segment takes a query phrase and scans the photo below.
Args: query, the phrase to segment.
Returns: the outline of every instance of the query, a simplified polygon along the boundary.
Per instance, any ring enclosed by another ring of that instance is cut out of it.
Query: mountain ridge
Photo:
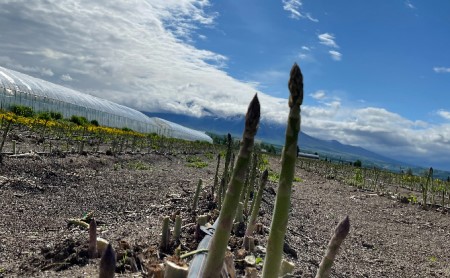
[[[151,117],[159,117],[182,125],[193,129],[206,131],[217,134],[225,134],[229,133],[233,136],[238,137],[242,136],[242,129],[245,120],[244,117],[222,118],[209,116],[200,118],[178,114],[166,113],[158,113],[142,112]],[[336,140],[324,140],[313,137],[301,131],[299,138],[299,147],[303,150],[318,152],[338,152],[345,153],[349,152],[358,155],[387,161],[391,163],[402,163],[393,159],[381,155],[358,146],[347,145],[343,144]],[[258,130],[257,138],[271,144],[280,145],[284,145],[285,135],[285,125],[275,124],[262,121]]]
[[[299,147],[301,151],[312,153],[318,153],[320,157],[335,161],[340,161],[349,163],[357,160],[361,160],[364,167],[374,167],[396,172],[404,171],[408,168],[411,168],[415,174],[421,174],[427,168],[399,161],[379,154],[358,146],[347,145],[335,140],[325,140],[316,138],[305,133],[301,132],[299,136]],[[245,121],[244,117],[235,116],[228,118],[224,118],[209,116],[199,118],[185,115],[170,113],[155,113],[140,111],[150,117],[157,117],[197,130],[205,131],[216,134],[225,134],[230,133],[232,136],[240,138],[242,135],[242,130]],[[280,146],[284,146],[285,134],[285,125],[271,123],[261,120],[256,139],[272,144]],[[450,172],[434,169],[437,176],[442,179],[446,179]]]

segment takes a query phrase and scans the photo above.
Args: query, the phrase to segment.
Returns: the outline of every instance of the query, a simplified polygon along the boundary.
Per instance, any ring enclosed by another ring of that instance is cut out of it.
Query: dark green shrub
[[[93,120],[89,122],[91,123],[91,124],[95,126],[99,126],[99,124],[97,120]]]
[[[125,131],[133,131],[133,130],[127,127],[123,127],[122,130]]]
[[[19,116],[28,117],[32,117],[34,116],[34,112],[32,108],[27,106],[19,105],[12,105],[10,109],[13,113]]]
[[[62,113],[58,112],[50,111],[49,114],[50,112],[50,117],[55,120],[59,120],[63,118],[63,117]]]
[[[72,115],[70,119],[70,122],[72,122],[78,125],[83,126],[89,123],[87,119],[84,117],[80,116]]]
[[[48,121],[49,120],[51,119],[51,116],[49,112],[41,112],[37,114],[37,118]]]
[[[409,176],[413,176],[413,172],[411,168],[408,168],[406,172],[406,175]]]
[[[353,166],[357,167],[361,167],[362,165],[361,159],[360,161],[359,159],[357,160],[353,163]]]

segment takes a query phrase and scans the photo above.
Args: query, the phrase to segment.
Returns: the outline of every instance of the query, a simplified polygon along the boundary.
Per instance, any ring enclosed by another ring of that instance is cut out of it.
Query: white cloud
[[[338,101],[332,101],[332,102],[321,104],[323,105],[315,106],[311,106],[305,105],[302,110],[302,116],[307,117],[305,118],[310,118],[312,122],[326,120],[333,117],[337,115],[341,107],[341,103]]]
[[[321,90],[317,91],[309,95],[314,99],[319,100],[324,99],[326,95],[325,91]]]
[[[332,59],[336,61],[340,61],[342,58],[342,54],[339,52],[334,50],[330,50],[329,53],[330,54]]]
[[[341,102],[331,103],[327,105],[308,107],[302,110],[302,129],[310,135],[329,140],[337,140],[343,143],[360,146],[371,150],[391,158],[416,164],[435,166],[437,164],[448,168],[450,151],[450,124],[443,124],[435,125],[421,121],[412,121],[385,109],[376,107],[353,108],[348,106],[343,106]],[[440,113],[444,116],[450,116],[446,113]]]
[[[314,18],[308,13],[304,14],[300,11],[302,6],[303,5],[301,0],[282,0],[284,10],[289,12],[290,13],[290,17],[296,19],[305,18],[310,20],[314,22],[319,22],[319,20],[315,18]]]
[[[64,74],[60,76],[60,79],[64,81],[71,81],[74,79],[68,74]]]
[[[405,4],[408,8],[412,9],[415,9],[416,7],[408,0],[406,2],[405,0]]]
[[[335,48],[339,48],[335,41],[335,36],[332,34],[326,33],[322,33],[324,34],[319,34],[318,37],[321,44],[331,47]]]
[[[306,16],[306,18],[312,21],[317,23],[318,22],[320,21],[316,18],[314,18],[309,14],[311,13],[307,13]]]
[[[450,111],[442,110],[438,110],[437,113],[438,115],[447,120],[450,120]]]
[[[227,57],[207,50],[197,49],[190,44],[189,38],[200,24],[214,27],[215,13],[209,14],[204,11],[210,2],[203,0],[189,0],[169,1],[163,0],[141,1],[93,1],[87,2],[75,1],[39,0],[31,2],[24,0],[11,2],[1,2],[0,7],[0,26],[2,26],[2,35],[7,36],[10,40],[0,40],[0,63],[3,57],[9,57],[4,66],[58,83],[62,78],[67,80],[75,76],[70,87],[144,111],[184,113],[190,115],[199,116],[211,113],[217,116],[242,115],[246,110],[248,103],[257,90],[257,84],[250,82],[242,82],[231,77],[223,69],[226,65]],[[259,93],[260,101],[266,108],[265,118],[279,122],[284,122],[286,117],[285,100]],[[9,41],[15,41],[13,48]],[[289,69],[285,71],[288,79]]]
[[[301,49],[306,51],[310,51],[310,48],[306,46],[302,46]]]
[[[437,73],[450,73],[450,67],[434,67],[433,70]]]

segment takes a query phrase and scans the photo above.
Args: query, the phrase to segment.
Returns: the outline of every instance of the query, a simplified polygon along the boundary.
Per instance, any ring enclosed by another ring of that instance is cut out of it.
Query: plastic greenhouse
[[[62,113],[65,118],[69,118],[73,115],[82,116],[90,120],[97,120],[101,125],[120,128],[125,127],[144,133],[156,133],[164,136],[188,140],[192,141],[196,140],[212,142],[212,139],[204,133],[155,117],[151,118],[136,110],[130,108],[110,101],[86,94],[55,84],[20,73],[15,71],[0,67],[0,109],[7,109],[13,105],[20,105],[32,107],[34,111],[53,111]]]

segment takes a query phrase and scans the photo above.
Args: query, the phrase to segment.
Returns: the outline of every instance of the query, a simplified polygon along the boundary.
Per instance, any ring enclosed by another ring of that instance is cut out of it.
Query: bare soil
[[[145,277],[151,260],[156,257],[163,258],[166,254],[156,253],[159,243],[163,216],[173,216],[178,211],[183,218],[182,241],[182,252],[191,251],[197,247],[198,241],[193,235],[195,231],[194,218],[189,208],[198,179],[203,179],[204,190],[201,196],[199,214],[209,213],[212,204],[206,198],[213,183],[216,164],[215,155],[196,154],[197,157],[208,164],[205,168],[187,167],[187,157],[193,156],[182,154],[159,154],[154,152],[146,155],[129,154],[110,156],[103,154],[68,154],[19,158],[4,156],[0,169],[0,277],[97,277],[99,259],[88,259],[87,252],[88,232],[81,227],[67,224],[68,219],[81,217],[92,210],[99,225],[99,236],[110,241],[118,254],[117,277]],[[290,219],[286,239],[287,245],[285,257],[296,264],[295,277],[314,277],[317,269],[336,224],[348,214],[351,222],[351,230],[340,251],[333,266],[332,277],[450,277],[450,215],[433,209],[425,210],[418,205],[404,204],[389,196],[380,196],[372,192],[359,190],[298,167],[295,174],[303,180],[294,183]],[[259,245],[266,246],[277,183],[270,183],[265,193],[260,220],[265,226],[263,234],[256,236]],[[279,171],[279,157],[270,157],[270,166],[273,171]],[[234,235],[230,244],[237,250],[242,238]]]

